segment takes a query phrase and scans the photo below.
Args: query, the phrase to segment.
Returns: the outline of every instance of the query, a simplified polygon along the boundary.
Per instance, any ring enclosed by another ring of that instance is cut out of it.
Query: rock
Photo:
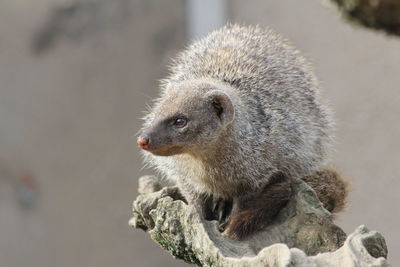
[[[152,239],[175,257],[200,266],[389,266],[387,259],[387,250],[384,238],[379,233],[368,230],[365,226],[361,226],[346,239],[346,234],[339,227],[332,223],[332,216],[322,205],[311,188],[301,180],[296,180],[293,184],[293,195],[287,206],[280,213],[274,222],[262,231],[243,241],[236,241],[226,238],[218,231],[218,221],[207,221],[201,218],[194,208],[186,204],[178,188],[174,186],[165,187],[158,191],[161,187],[160,181],[154,176],[146,176],[139,179],[139,188],[141,193],[133,203],[133,217],[130,221],[131,226],[147,231]]]

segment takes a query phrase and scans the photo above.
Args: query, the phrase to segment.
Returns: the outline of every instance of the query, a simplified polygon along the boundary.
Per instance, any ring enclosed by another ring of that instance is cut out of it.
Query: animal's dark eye
[[[180,128],[184,127],[187,123],[187,119],[184,117],[179,117],[175,119],[173,123],[174,126],[178,128]]]

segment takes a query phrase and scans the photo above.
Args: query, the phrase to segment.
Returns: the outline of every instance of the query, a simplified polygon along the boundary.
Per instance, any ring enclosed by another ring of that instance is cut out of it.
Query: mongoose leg
[[[225,225],[229,219],[229,216],[232,212],[233,203],[231,200],[219,199],[214,199],[214,201],[217,204],[214,209],[215,218],[220,224],[220,228],[223,227],[224,223]]]
[[[204,195],[203,196],[199,196],[196,198],[194,198],[188,199],[188,203],[189,205],[193,205],[196,209],[196,210],[200,215],[201,217],[207,219],[205,220],[210,220],[214,219],[214,215],[212,211],[212,197],[208,197]]]
[[[232,205],[232,201],[224,200],[207,193],[201,194],[195,192],[190,184],[187,183],[183,180],[178,180],[177,183],[187,203],[188,204],[194,206],[196,210],[200,215],[203,218],[207,220],[217,220],[220,222],[226,221],[231,209]]]
[[[259,194],[254,194],[254,191],[234,199],[233,202],[232,212],[224,232],[230,239],[241,240],[249,236],[262,229],[272,222],[273,220],[280,211],[287,203],[290,198],[292,190],[291,189],[291,180],[282,175],[274,176],[272,183],[267,185]]]
[[[205,193],[203,194],[196,193],[193,189],[191,185],[183,180],[179,180],[178,179],[177,184],[179,187],[181,192],[185,199],[187,204],[190,205],[194,206],[196,210],[200,215],[201,217],[206,219],[207,220],[211,220],[216,219],[215,213],[214,212],[214,208],[215,206],[213,196]]]
[[[190,199],[189,204],[194,205],[197,211],[204,219],[209,220],[216,220],[221,223],[226,222],[231,211],[232,201],[224,200],[220,198],[217,198],[211,195],[202,195],[201,197],[195,198]]]

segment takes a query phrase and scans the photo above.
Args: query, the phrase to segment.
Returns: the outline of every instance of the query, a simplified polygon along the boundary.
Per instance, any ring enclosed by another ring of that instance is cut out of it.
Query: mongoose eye
[[[183,117],[179,117],[175,119],[173,123],[173,126],[178,128],[182,128],[182,127],[186,126],[187,122],[187,118]]]

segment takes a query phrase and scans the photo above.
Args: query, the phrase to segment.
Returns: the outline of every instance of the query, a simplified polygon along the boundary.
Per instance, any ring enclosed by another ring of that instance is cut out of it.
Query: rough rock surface
[[[156,176],[146,176],[139,179],[139,195],[133,204],[133,217],[130,221],[130,225],[136,228],[140,228],[148,232],[153,240],[170,252],[176,257],[201,266],[389,266],[387,259],[387,249],[383,236],[376,232],[370,231],[364,226],[359,226],[346,240],[346,234],[337,226],[333,224],[331,214],[323,208],[312,189],[306,184],[299,180],[295,181],[293,197],[288,204],[280,213],[274,223],[267,227],[263,231],[244,241],[234,241],[225,237],[218,231],[218,221],[207,221],[201,218],[194,208],[186,204],[177,187],[171,186],[163,187]]]

